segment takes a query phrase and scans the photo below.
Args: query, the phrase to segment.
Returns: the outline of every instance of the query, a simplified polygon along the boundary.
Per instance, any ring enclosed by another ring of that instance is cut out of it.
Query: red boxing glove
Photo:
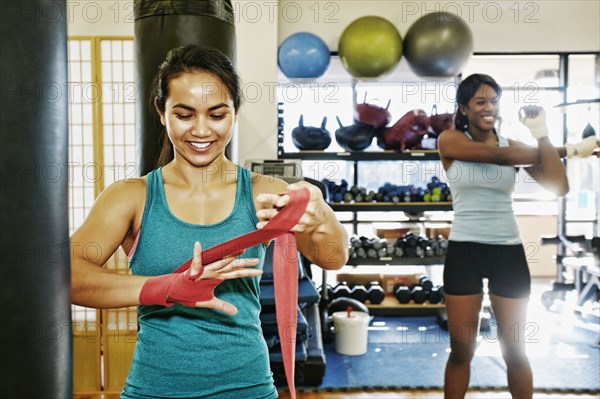
[[[202,272],[190,277],[189,272],[181,273],[177,272],[149,278],[142,287],[139,297],[140,305],[160,305],[170,307],[175,303],[179,303],[185,306],[191,307],[195,307],[197,302],[209,301],[214,298],[214,288],[224,280],[216,279],[195,280],[202,274]]]

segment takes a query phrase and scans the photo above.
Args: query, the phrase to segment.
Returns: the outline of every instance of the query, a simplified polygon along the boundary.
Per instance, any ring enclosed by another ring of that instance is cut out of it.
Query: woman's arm
[[[561,195],[561,194],[556,192],[557,186],[555,182],[553,182],[553,172],[549,171],[553,168],[544,168],[541,159],[539,163],[522,168],[535,180],[543,187],[559,196],[565,195],[566,193]],[[508,140],[511,147],[526,147],[535,149],[535,147],[530,147],[524,143],[512,140]],[[562,152],[558,151],[559,157]],[[568,182],[567,184],[567,190],[568,188]],[[560,147],[563,149],[565,147]],[[562,166],[562,160],[561,163]]]
[[[72,303],[79,305],[97,308],[112,308],[130,306],[139,304],[139,293],[147,277],[134,276],[117,273],[101,268],[119,247],[124,240],[133,222],[137,205],[136,201],[145,198],[145,184],[142,179],[134,179],[115,183],[107,188],[97,199],[88,216],[82,225],[72,236],[70,240],[71,248],[71,281]]]
[[[338,269],[345,265],[349,256],[348,250],[349,240],[346,230],[338,220],[335,214],[329,205],[325,202],[320,189],[310,183],[304,182],[299,182],[292,185],[287,189],[294,189],[307,188],[311,193],[310,201],[304,218],[308,216],[303,222],[302,218],[299,224],[304,223],[305,230],[296,235],[299,248],[304,255],[313,262],[324,269]]]
[[[310,199],[306,210],[299,222],[292,230],[295,234],[300,252],[316,265],[329,270],[338,269],[345,265],[349,256],[348,251],[349,239],[346,231],[329,205],[325,202],[320,189],[312,184],[303,181],[288,185],[283,180],[263,177],[256,178],[254,188],[257,204],[257,215],[259,219],[258,228],[262,228],[271,219],[277,214],[277,210],[272,208],[286,206],[290,198],[276,194],[291,190],[305,188],[310,191]]]
[[[143,212],[145,197],[145,184],[143,179],[134,179],[112,184],[98,198],[84,223],[71,237],[71,281],[72,303],[79,305],[96,308],[113,308],[140,305],[140,293],[144,292],[144,304],[161,304],[177,302],[200,308],[213,308],[234,316],[238,312],[234,305],[212,296],[214,281],[262,275],[262,270],[251,268],[258,263],[258,259],[236,259],[236,254],[203,266],[200,242],[194,244],[193,259],[190,269],[186,273],[148,277],[116,273],[102,268],[104,264],[123,242],[131,228],[137,213]],[[213,286],[204,285],[200,280],[212,280]],[[180,281],[174,283],[173,276],[178,276]],[[176,298],[188,298],[184,303]],[[194,284],[184,280],[192,280],[199,283]]]
[[[442,161],[449,163],[454,160],[458,160],[470,162],[478,162],[509,166],[517,166],[536,165],[541,163],[539,149],[513,140],[508,141],[512,144],[508,147],[493,147],[467,138],[462,131],[455,130],[450,130],[442,132],[438,139],[438,148]],[[600,153],[596,149],[600,147],[600,141],[594,137],[589,137],[579,142],[560,147],[553,147],[560,158],[571,157],[585,157],[593,155],[600,156]]]
[[[443,132],[438,139],[438,147],[440,155],[443,161],[450,162],[454,160],[459,160],[469,162],[477,162],[508,166],[517,166],[539,164],[541,160],[537,148],[524,145],[501,147],[495,147],[469,139],[461,132],[457,130],[449,130]],[[559,157],[566,157],[566,152],[565,147],[553,148]]]

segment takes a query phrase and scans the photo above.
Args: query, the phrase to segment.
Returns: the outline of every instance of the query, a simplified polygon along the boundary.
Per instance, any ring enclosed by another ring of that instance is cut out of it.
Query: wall
[[[438,11],[446,11],[459,16],[470,25],[474,38],[474,51],[479,52],[495,51],[501,52],[516,51],[586,51],[600,49],[600,1],[517,1],[513,0],[487,1],[413,1],[383,0],[361,1],[357,0],[333,1],[308,1],[280,0],[280,40],[295,32],[302,31],[310,31],[322,37],[332,50],[336,50],[339,38],[345,27],[360,16],[375,15],[383,17],[394,23],[403,37],[412,23],[425,14]]]
[[[352,0],[335,1],[327,0],[234,0],[238,48],[238,68],[245,82],[245,92],[248,99],[241,112],[239,121],[238,160],[242,162],[248,159],[277,158],[275,83],[277,79],[276,58],[278,43],[296,31],[311,31],[321,36],[333,50],[337,50],[337,42],[344,28],[357,17],[368,15],[377,15],[385,17],[396,24],[401,34],[405,35],[411,23],[423,15],[435,11],[448,11],[460,16],[471,25],[477,52],[490,51],[600,51],[600,2],[587,0],[563,2],[555,1],[444,1]],[[133,35],[133,1],[129,0],[67,1],[69,35]]]

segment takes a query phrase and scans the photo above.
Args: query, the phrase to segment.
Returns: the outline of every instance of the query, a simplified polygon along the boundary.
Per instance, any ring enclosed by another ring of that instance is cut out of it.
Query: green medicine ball
[[[353,76],[357,78],[374,78],[389,72],[398,64],[402,56],[402,37],[394,25],[386,19],[375,16],[366,16],[353,21],[343,32],[339,42],[338,52],[345,69]]]

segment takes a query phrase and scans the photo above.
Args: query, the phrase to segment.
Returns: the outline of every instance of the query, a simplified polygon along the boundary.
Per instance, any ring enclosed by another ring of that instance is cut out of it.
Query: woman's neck
[[[484,130],[474,127],[469,126],[471,127],[468,127],[467,132],[472,136],[474,140],[483,142],[488,140],[492,136],[496,137],[495,131],[494,129],[488,130]]]
[[[182,183],[188,185],[201,187],[205,187],[237,181],[237,165],[229,160],[224,155],[217,158],[207,165],[199,166],[192,165],[184,161],[180,161],[176,158],[166,165],[163,169],[174,178],[178,180]]]

